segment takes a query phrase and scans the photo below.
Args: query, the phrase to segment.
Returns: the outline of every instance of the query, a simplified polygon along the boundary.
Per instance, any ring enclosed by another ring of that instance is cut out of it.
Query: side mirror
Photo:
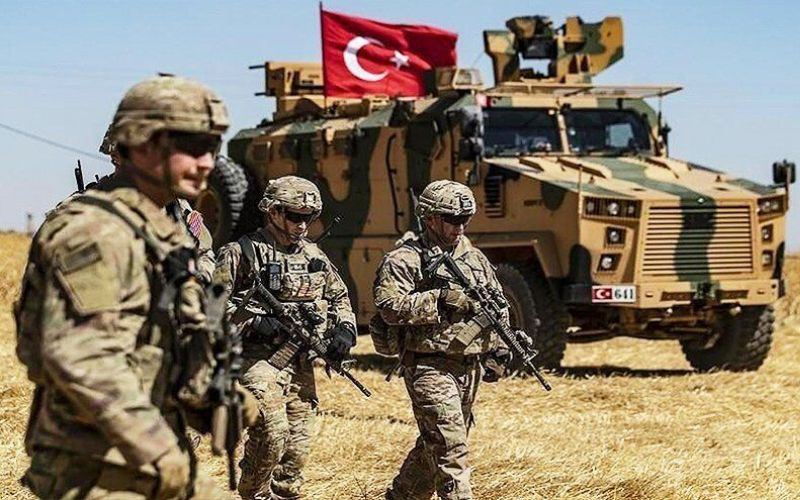
[[[796,170],[795,163],[785,159],[779,162],[774,162],[772,166],[773,183],[782,185],[785,184],[793,184],[796,180]]]
[[[479,184],[481,180],[480,163],[484,153],[484,147],[483,136],[484,132],[483,113],[482,109],[478,106],[465,106],[457,111],[456,119],[459,121],[461,136],[459,147],[459,160],[473,161],[473,166],[468,173],[465,182],[468,186],[474,186]]]

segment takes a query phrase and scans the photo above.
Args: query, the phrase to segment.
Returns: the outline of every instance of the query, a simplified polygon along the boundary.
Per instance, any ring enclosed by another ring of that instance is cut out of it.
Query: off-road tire
[[[762,365],[770,350],[774,329],[775,315],[773,306],[745,306],[737,316],[731,316],[726,313],[717,322],[720,336],[713,346],[705,349],[698,347],[696,343],[688,341],[681,341],[682,348],[686,358],[692,367],[700,371],[708,371],[718,369],[733,371],[751,371],[756,370]]]
[[[208,179],[208,190],[201,195],[197,202],[197,207],[203,214],[209,229],[212,234],[215,249],[224,244],[241,236],[255,229],[261,225],[261,215],[257,208],[258,195],[256,186],[244,168],[227,157],[221,155],[216,158],[215,167]]]
[[[567,329],[570,323],[570,317],[564,306],[554,294],[542,271],[536,263],[511,262],[500,264],[497,269],[497,275],[509,302],[512,324],[529,332],[536,332],[535,347],[539,352],[535,360],[536,366],[544,368],[558,368],[563,357],[567,340]],[[537,329],[537,319],[539,324]]]

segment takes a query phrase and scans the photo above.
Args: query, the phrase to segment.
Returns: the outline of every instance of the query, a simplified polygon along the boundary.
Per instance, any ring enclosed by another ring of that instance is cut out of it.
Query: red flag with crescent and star
[[[421,96],[426,94],[424,75],[427,70],[438,67],[456,65],[456,49],[457,34],[437,28],[421,25],[392,24],[321,10],[324,88],[324,95],[338,97],[359,97],[370,94],[378,94],[392,96]]]

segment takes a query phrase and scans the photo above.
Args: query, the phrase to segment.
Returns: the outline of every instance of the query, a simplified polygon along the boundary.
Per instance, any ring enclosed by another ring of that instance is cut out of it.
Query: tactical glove
[[[327,349],[327,355],[331,361],[340,362],[346,358],[350,350],[356,343],[356,330],[355,326],[348,322],[341,322],[331,329],[327,334],[331,340]]]
[[[241,396],[242,401],[241,405],[242,413],[242,420],[244,427],[250,427],[256,424],[259,414],[259,407],[256,399],[250,391],[243,387],[237,384],[236,389]]]
[[[283,327],[279,320],[269,316],[259,315],[254,317],[250,325],[250,330],[248,337],[252,340],[258,342],[268,342],[277,345],[283,342]]]
[[[166,453],[156,460],[154,465],[158,472],[158,490],[156,496],[157,499],[183,498],[189,485],[190,479],[190,466],[189,455],[175,445],[170,448]]]
[[[454,289],[442,289],[440,292],[439,302],[441,307],[445,308],[457,313],[466,314],[473,310],[472,301],[462,290]]]
[[[512,352],[504,346],[500,346],[495,349],[487,353],[483,361],[484,368],[483,381],[490,383],[497,382],[502,377],[506,375],[511,362],[513,358]]]

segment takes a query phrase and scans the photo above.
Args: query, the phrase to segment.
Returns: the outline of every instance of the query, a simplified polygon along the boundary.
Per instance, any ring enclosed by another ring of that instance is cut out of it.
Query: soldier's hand
[[[240,386],[237,384],[236,390],[241,396],[242,420],[244,427],[250,427],[256,424],[259,414],[259,407],[256,399],[250,391],[245,388]]]
[[[156,498],[160,499],[183,498],[189,485],[190,477],[190,463],[188,454],[175,445],[171,448],[155,462],[155,468],[157,469],[159,478],[159,484]]]
[[[356,330],[355,326],[348,322],[341,322],[331,329],[328,334],[331,339],[327,349],[327,355],[333,362],[340,362],[345,359],[356,342]]]
[[[204,291],[202,285],[192,279],[182,285],[178,313],[178,317],[179,321],[184,328],[195,330],[201,329],[205,323],[206,317],[203,308],[203,301]]]
[[[441,289],[439,301],[441,305],[454,312],[462,314],[467,314],[473,310],[472,301],[462,290],[454,289]]]
[[[500,346],[492,351],[488,352],[484,359],[484,370],[483,381],[491,383],[497,381],[508,373],[508,369],[513,358],[512,352],[507,348],[503,346]]]

